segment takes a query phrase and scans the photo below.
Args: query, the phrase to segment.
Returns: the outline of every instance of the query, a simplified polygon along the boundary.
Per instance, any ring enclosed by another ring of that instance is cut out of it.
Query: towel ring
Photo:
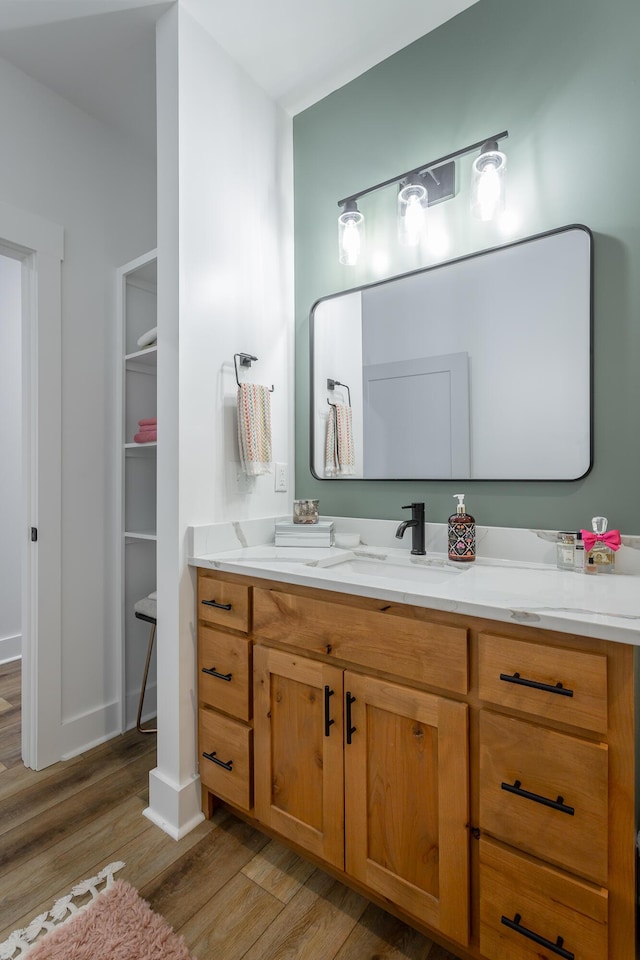
[[[333,391],[336,386],[340,386],[344,387],[347,391],[348,399],[348,404],[351,408],[350,390],[348,385],[339,381],[334,379],[328,378],[327,381],[327,390]],[[336,405],[331,403],[328,399],[327,401],[330,405],[334,406]]]
[[[246,353],[235,353],[234,358],[235,376],[238,387],[242,386],[239,380],[237,358],[240,358],[240,365],[246,367],[251,367],[251,363],[259,359],[255,356]],[[268,392],[274,392],[274,387],[272,384]]]

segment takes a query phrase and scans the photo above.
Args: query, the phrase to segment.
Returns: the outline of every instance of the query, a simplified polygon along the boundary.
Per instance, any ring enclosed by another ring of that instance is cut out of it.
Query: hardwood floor
[[[0,664],[0,774],[6,769],[21,763],[21,660],[16,660],[8,663]]]
[[[78,881],[93,875],[110,861],[121,860],[127,865],[116,876],[126,880],[184,937],[191,951],[200,960],[394,960],[456,960],[452,955],[243,822],[221,811],[177,843],[141,815],[147,803],[148,772],[155,764],[155,737],[130,732],[77,757],[36,773],[23,767],[19,759],[19,669],[0,668],[0,760],[6,769],[0,769],[0,942],[39,913],[45,912]]]

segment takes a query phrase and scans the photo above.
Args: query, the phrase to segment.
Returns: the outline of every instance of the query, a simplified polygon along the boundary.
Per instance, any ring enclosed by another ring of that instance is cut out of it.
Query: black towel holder
[[[234,358],[235,376],[238,387],[242,386],[239,380],[237,358],[240,358],[240,365],[246,367],[251,367],[252,362],[257,361],[258,357],[245,353],[235,353]],[[268,392],[274,392],[274,387],[272,384]]]
[[[350,390],[347,384],[331,378],[327,378],[327,390],[333,391],[337,385],[345,388],[347,392],[348,398],[348,404],[350,408],[351,406]],[[333,404],[327,398],[327,403],[332,406],[336,406]]]

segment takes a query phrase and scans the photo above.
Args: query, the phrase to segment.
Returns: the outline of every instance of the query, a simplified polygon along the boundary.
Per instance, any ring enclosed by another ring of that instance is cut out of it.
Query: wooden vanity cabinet
[[[344,867],[344,795],[342,703],[342,671],[334,666],[286,652],[256,645],[254,653],[255,722],[254,729],[256,748],[255,813],[258,820],[335,867]]]
[[[346,722],[345,731],[345,868],[347,874],[457,943],[465,945],[469,943],[469,872],[468,709],[467,704],[346,670],[344,677]]]
[[[208,808],[209,795],[220,797],[244,811],[251,811],[253,804],[253,730],[251,725],[252,709],[252,644],[249,638],[251,588],[246,584],[230,583],[199,570],[197,594],[198,626],[198,766],[203,792],[203,802]]]
[[[468,943],[469,916],[468,895],[460,896],[460,889],[468,891],[468,737],[466,705],[279,650],[257,646],[254,653],[255,697],[254,737],[256,758],[255,811],[257,820],[307,850],[460,943]]]
[[[233,676],[210,687],[207,673],[200,680],[200,754],[217,736],[234,757],[232,772],[201,762],[204,810],[216,796],[346,880],[464,957],[476,960],[631,960],[636,957],[635,884],[634,648],[628,646],[278,583],[199,571],[199,600],[213,600],[199,620],[200,670],[213,659],[218,672]]]

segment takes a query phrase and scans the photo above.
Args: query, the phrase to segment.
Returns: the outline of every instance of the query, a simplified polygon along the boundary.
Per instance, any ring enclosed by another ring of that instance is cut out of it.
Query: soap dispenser
[[[464,494],[456,494],[453,498],[458,500],[456,513],[449,517],[448,524],[448,556],[450,560],[464,562],[474,561],[476,557],[476,530],[474,517],[466,513],[464,501]]]

